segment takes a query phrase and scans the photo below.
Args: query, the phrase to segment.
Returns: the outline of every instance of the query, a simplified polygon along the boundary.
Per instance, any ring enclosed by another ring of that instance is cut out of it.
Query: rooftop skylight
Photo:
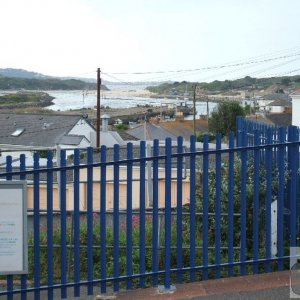
[[[22,128],[19,128],[17,129],[10,135],[16,137],[21,135],[24,131],[26,129]]]

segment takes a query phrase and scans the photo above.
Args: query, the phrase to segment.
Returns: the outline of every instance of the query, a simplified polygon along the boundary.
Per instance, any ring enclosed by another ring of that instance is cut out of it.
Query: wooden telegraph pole
[[[100,98],[101,80],[100,74],[101,72],[99,67],[97,70],[97,115],[96,132],[96,147],[99,148],[100,146]]]
[[[195,137],[196,135],[196,89],[197,85],[195,83],[194,87],[193,96],[193,131]]]

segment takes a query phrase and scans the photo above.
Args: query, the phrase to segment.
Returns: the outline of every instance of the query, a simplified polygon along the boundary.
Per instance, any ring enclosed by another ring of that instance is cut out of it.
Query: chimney
[[[108,114],[105,114],[101,116],[102,122],[102,132],[107,132],[108,130],[108,121],[110,117]]]

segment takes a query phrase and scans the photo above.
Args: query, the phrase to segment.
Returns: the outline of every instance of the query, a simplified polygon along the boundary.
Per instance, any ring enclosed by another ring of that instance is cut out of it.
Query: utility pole
[[[99,148],[100,146],[100,97],[101,79],[100,74],[101,72],[99,67],[97,70],[97,115],[96,132],[96,147]]]
[[[207,121],[209,118],[209,98],[207,95],[207,102],[206,100],[207,104]]]
[[[195,83],[194,87],[193,96],[193,128],[194,136],[196,136],[196,89],[197,85]]]

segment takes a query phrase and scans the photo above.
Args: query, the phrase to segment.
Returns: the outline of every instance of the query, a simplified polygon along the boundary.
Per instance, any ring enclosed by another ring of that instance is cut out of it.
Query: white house
[[[292,98],[292,125],[300,127],[300,89],[296,90],[289,96]]]
[[[276,100],[266,105],[266,111],[270,113],[281,113],[285,112],[286,108],[289,107],[290,107],[290,103],[284,100]]]
[[[41,114],[15,113],[0,113],[0,152],[3,156],[8,155],[15,157],[19,156],[22,152],[30,156],[33,150],[44,150],[59,147],[63,149],[84,148],[91,146],[95,146],[92,142],[92,134],[96,132],[94,128],[83,116],[65,115]]]
[[[275,94],[265,95],[263,98],[261,97],[257,99],[257,103],[259,107],[260,111],[274,113],[281,113],[285,111],[286,107],[290,107],[291,106],[289,94],[275,93]]]

